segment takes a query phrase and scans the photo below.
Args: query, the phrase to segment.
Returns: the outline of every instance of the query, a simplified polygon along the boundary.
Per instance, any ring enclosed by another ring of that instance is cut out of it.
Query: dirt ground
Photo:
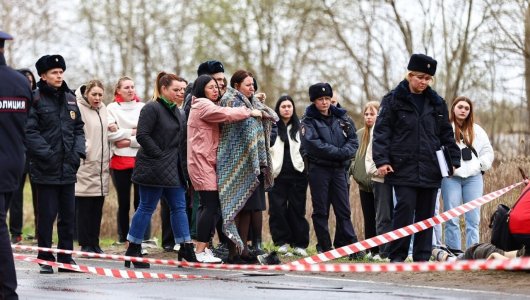
[[[530,295],[530,271],[451,271],[447,272],[425,272],[379,273],[329,273],[325,276],[336,276],[353,279],[381,282],[405,284],[410,285],[440,287],[444,288],[478,290],[492,291]]]

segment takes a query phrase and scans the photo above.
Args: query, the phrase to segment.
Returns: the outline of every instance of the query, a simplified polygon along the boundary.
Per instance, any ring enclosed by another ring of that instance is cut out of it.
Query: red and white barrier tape
[[[206,267],[219,269],[246,270],[287,271],[312,272],[326,272],[330,273],[345,272],[365,273],[372,272],[411,272],[454,271],[493,270],[530,270],[530,257],[523,257],[514,259],[500,260],[468,260],[449,262],[384,263],[317,264],[302,264],[294,265],[290,264],[278,265],[224,265],[202,264]],[[143,272],[128,270],[121,270],[96,267],[91,267],[80,265],[71,265],[46,261],[18,254],[14,254],[14,258],[18,260],[49,265],[64,268],[81,272],[117,278],[158,279],[193,279],[218,278],[206,276]]]
[[[524,182],[520,182],[488,194],[429,219],[415,223],[399,229],[356,243],[287,264],[281,265],[246,265],[214,264],[181,262],[174,260],[132,257],[119,255],[98,254],[79,251],[47,248],[19,245],[12,245],[13,249],[23,250],[40,251],[65,254],[71,254],[88,257],[115,260],[141,262],[145,262],[153,264],[170,265],[198,268],[235,270],[295,271],[338,272],[376,272],[458,270],[493,269],[499,269],[498,263],[483,263],[471,261],[448,263],[417,263],[365,264],[361,263],[351,264],[330,264],[314,265],[316,264],[338,258],[396,240],[402,237],[410,235],[446,221],[454,217],[458,217],[466,212],[491,201],[497,198]],[[515,265],[501,264],[501,269],[507,268],[512,269],[530,269],[528,259],[522,259],[523,264],[518,264],[519,260],[514,260]],[[108,272],[125,272],[120,270],[112,270]],[[18,254],[14,254],[16,258]]]
[[[490,193],[440,214],[433,217],[377,236],[358,242],[309,257],[304,258],[290,263],[293,264],[315,264],[339,258],[383,244],[388,243],[403,237],[416,233],[447,221],[448,220],[461,215],[469,211],[493,200],[499,197],[523,183],[523,181]]]
[[[61,263],[59,263],[43,260],[33,257],[18,254],[14,254],[14,258],[18,260],[52,266],[84,273],[90,273],[98,275],[116,278],[139,279],[200,279],[209,278],[208,276],[175,274],[171,273],[161,273],[143,272],[128,270],[121,270],[97,267],[93,267],[82,265],[76,265]]]

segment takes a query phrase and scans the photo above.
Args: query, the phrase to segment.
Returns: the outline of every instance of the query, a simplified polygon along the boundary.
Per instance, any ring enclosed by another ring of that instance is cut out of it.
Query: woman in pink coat
[[[216,174],[217,154],[220,132],[219,123],[240,121],[250,117],[261,117],[262,113],[258,110],[251,110],[245,107],[220,107],[216,104],[219,99],[219,88],[215,80],[210,75],[201,75],[194,83],[192,104],[189,117],[187,130],[188,136],[187,150],[188,158],[188,173],[194,188],[200,195],[200,204],[197,216],[197,232],[196,257],[199,262],[210,263],[217,263],[222,261],[218,258],[213,256],[212,252],[206,247],[211,237],[213,227],[219,217],[220,206]]]

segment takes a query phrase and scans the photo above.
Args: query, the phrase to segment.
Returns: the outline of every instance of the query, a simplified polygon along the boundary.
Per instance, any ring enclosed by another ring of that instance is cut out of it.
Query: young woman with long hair
[[[487,171],[492,165],[494,158],[494,152],[488,137],[484,129],[474,122],[473,102],[467,97],[459,96],[453,100],[450,112],[450,118],[454,131],[456,140],[461,152],[461,165],[452,176],[443,178],[442,183],[442,193],[444,204],[444,210],[449,210],[455,207],[473,200],[483,195],[483,181],[482,172]],[[465,213],[466,233],[466,248],[480,241],[479,231],[480,217],[480,208],[477,208]],[[462,251],[461,241],[460,218],[454,218],[447,221],[445,228],[445,242],[447,247],[454,252],[458,252]]]

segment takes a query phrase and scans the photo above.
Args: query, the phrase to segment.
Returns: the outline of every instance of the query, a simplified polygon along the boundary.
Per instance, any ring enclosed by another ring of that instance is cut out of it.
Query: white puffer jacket
[[[461,160],[461,164],[460,168],[456,169],[454,176],[465,178],[477,175],[482,171],[486,171],[491,168],[494,158],[494,152],[489,139],[486,132],[479,125],[475,123],[473,126],[474,133],[475,135],[472,146],[476,150],[478,157],[473,153],[472,155],[472,159],[467,161]],[[460,149],[462,149],[466,147],[465,143],[461,140],[456,142]],[[454,123],[452,123],[453,129],[455,128]]]
[[[78,105],[84,125],[86,159],[81,159],[81,163],[76,175],[77,179],[75,186],[75,196],[84,197],[107,196],[109,191],[109,170],[110,150],[108,138],[108,123],[107,110],[105,104],[101,103],[98,109],[91,108],[88,102],[82,95],[81,90],[84,90],[83,86],[76,90],[76,96]]]

